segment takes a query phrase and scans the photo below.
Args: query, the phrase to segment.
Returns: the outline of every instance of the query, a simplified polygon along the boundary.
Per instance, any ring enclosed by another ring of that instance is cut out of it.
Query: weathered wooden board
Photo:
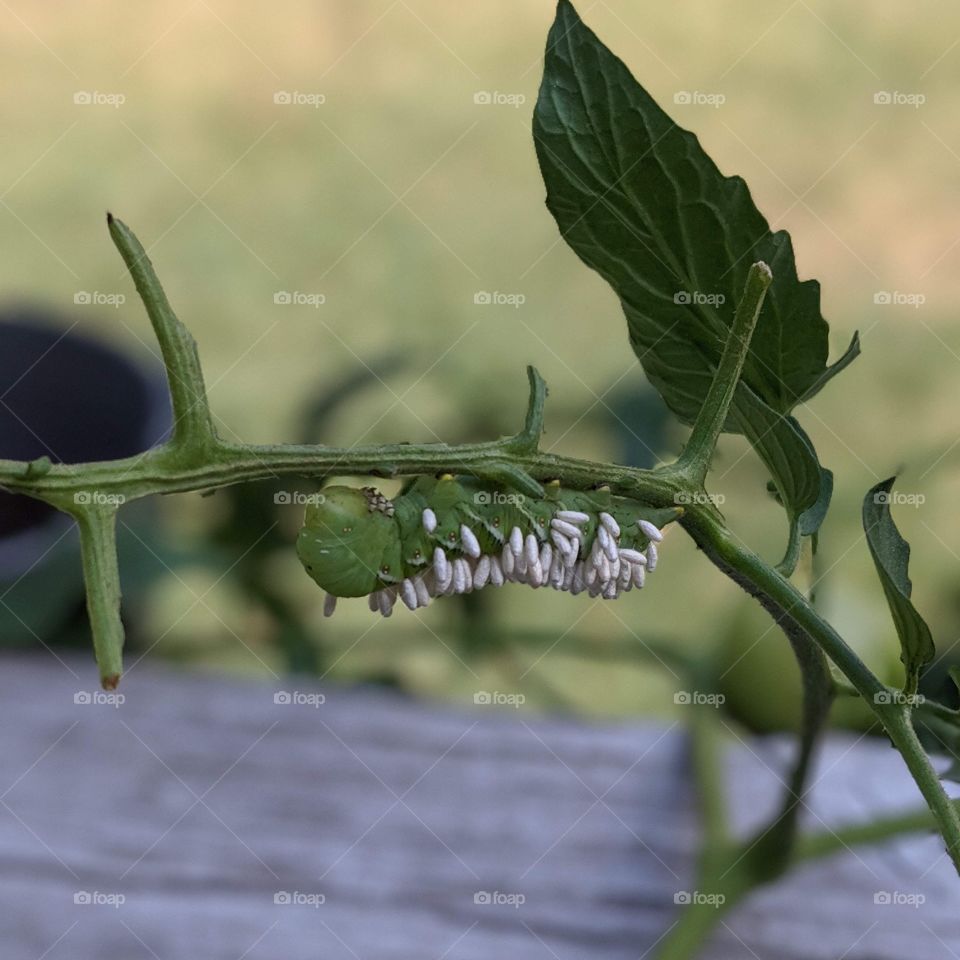
[[[6,658],[0,673],[0,934],[4,959],[105,958],[113,960],[259,960],[489,958],[632,960],[645,956],[674,920],[676,893],[689,890],[696,824],[681,729],[645,725],[597,726],[482,708],[467,712],[373,691],[312,687],[299,681],[265,684],[175,674],[141,664],[124,679],[122,706],[74,702],[75,693],[92,691],[93,669],[87,661]],[[762,892],[725,922],[706,953],[712,960],[757,957],[767,960],[950,958],[960,954],[960,889],[936,839],[928,835],[806,866],[788,881]],[[834,824],[912,805],[916,797],[896,755],[881,743],[837,736],[824,752],[809,820]],[[786,744],[770,740],[746,743],[730,755],[731,788],[743,823],[755,822],[775,799]],[[922,907],[874,904],[877,892],[925,896]],[[274,703],[277,691],[327,695],[324,704]],[[96,901],[122,895],[122,904],[73,902],[83,892]]]

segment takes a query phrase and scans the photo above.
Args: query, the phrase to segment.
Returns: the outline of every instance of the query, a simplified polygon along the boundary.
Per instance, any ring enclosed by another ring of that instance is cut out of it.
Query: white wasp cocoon
[[[647,555],[647,569],[651,572],[655,570],[658,560],[658,550],[654,541],[652,539],[648,545],[646,553]]]
[[[511,531],[509,543],[511,549],[515,557],[518,557],[522,554],[524,541],[522,532],[519,527],[515,526]]]
[[[327,618],[331,617],[336,609],[337,601],[337,596],[333,594],[327,593],[324,600],[323,615]]]
[[[603,526],[599,526],[597,531],[598,535],[598,541],[606,558],[612,563],[618,556],[618,548],[616,542]]]
[[[555,529],[551,530],[551,539],[559,551],[564,555],[569,554],[572,549],[572,541],[563,534]]]
[[[455,592],[459,594],[467,592],[472,586],[472,576],[468,563],[462,558],[458,558],[454,560],[454,575],[453,580]]]
[[[460,529],[461,540],[465,552],[470,556],[476,559],[481,556],[481,548],[476,536],[470,528],[462,523]]]
[[[653,524],[645,519],[641,519],[637,521],[641,530],[648,539],[652,541],[659,542],[663,540],[663,533]]]
[[[427,533],[431,534],[436,530],[438,523],[437,518],[434,512],[431,508],[427,507],[422,511],[422,524]]]
[[[425,607],[429,605],[431,597],[423,578],[418,576],[413,583],[418,601],[420,606]]]
[[[551,520],[551,528],[569,538],[581,537],[582,533],[580,528],[569,522],[562,519],[558,516]]]
[[[605,512],[600,512],[599,517],[602,524],[607,530],[613,538],[619,538],[621,531],[619,524],[613,516]]]
[[[637,564],[646,565],[647,559],[645,555],[641,552],[630,548],[624,548],[620,550],[620,559],[631,564]]]
[[[473,581],[474,589],[478,590],[483,588],[489,580],[491,572],[491,562],[489,556],[483,556],[479,561],[474,572]]]
[[[391,591],[384,589],[378,592],[378,608],[382,616],[386,618],[391,616],[395,598],[395,594],[391,596]]]
[[[535,534],[529,533],[525,540],[525,555],[528,566],[534,564],[539,560],[539,544]]]
[[[503,585],[504,581],[504,574],[499,560],[495,557],[491,557],[490,562],[490,582],[492,586],[499,587]]]
[[[503,573],[506,578],[510,578],[514,571],[516,557],[511,544],[506,544],[503,549],[501,556],[501,562]]]
[[[410,579],[404,579],[400,586],[400,598],[405,605],[411,610],[415,610],[419,604],[417,592],[413,584]]]
[[[577,524],[584,524],[588,522],[590,518],[588,514],[578,511],[561,510],[557,512],[556,517],[564,521]]]
[[[438,583],[445,583],[450,574],[450,566],[446,556],[442,548],[436,546],[433,556],[433,560],[434,570]]]

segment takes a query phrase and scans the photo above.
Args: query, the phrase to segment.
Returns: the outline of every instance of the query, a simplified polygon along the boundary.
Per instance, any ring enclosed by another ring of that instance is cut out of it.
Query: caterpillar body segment
[[[336,597],[368,597],[371,609],[389,616],[397,599],[412,609],[427,605],[433,597],[516,582],[612,599],[642,584],[657,564],[661,529],[681,515],[682,508],[658,508],[611,494],[609,490],[579,491],[548,484],[542,498],[532,498],[505,487],[494,488],[473,479],[447,475],[415,478],[391,501],[374,488],[328,487],[309,504],[297,544],[298,555],[308,574],[329,594],[324,611],[332,614]]]

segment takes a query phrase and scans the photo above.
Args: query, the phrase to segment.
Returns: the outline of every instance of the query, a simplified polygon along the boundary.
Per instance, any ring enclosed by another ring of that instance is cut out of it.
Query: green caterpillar
[[[323,613],[332,615],[338,597],[368,597],[371,610],[389,616],[398,597],[410,610],[427,606],[434,597],[516,582],[613,599],[635,587],[643,587],[646,574],[656,569],[662,527],[681,516],[682,508],[656,508],[612,494],[607,488],[587,492],[568,490],[555,483],[547,485],[542,500],[447,474],[437,477],[420,477],[410,481],[392,501],[374,488],[328,487],[309,504],[297,544],[297,553],[308,574],[327,592]]]

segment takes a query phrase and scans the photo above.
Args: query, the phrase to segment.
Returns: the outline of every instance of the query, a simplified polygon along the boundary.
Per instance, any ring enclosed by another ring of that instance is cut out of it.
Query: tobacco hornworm
[[[531,498],[504,487],[494,488],[472,479],[445,474],[411,480],[392,501],[372,487],[329,486],[311,500],[297,543],[297,553],[308,574],[327,592],[324,615],[332,615],[338,597],[368,597],[371,610],[389,616],[398,597],[411,609],[427,605],[435,597],[517,582],[613,599],[635,587],[643,587],[646,574],[656,569],[662,527],[682,514],[682,508],[655,508],[634,500],[612,495],[608,488],[585,492],[566,489],[555,483],[546,486],[543,498]]]

